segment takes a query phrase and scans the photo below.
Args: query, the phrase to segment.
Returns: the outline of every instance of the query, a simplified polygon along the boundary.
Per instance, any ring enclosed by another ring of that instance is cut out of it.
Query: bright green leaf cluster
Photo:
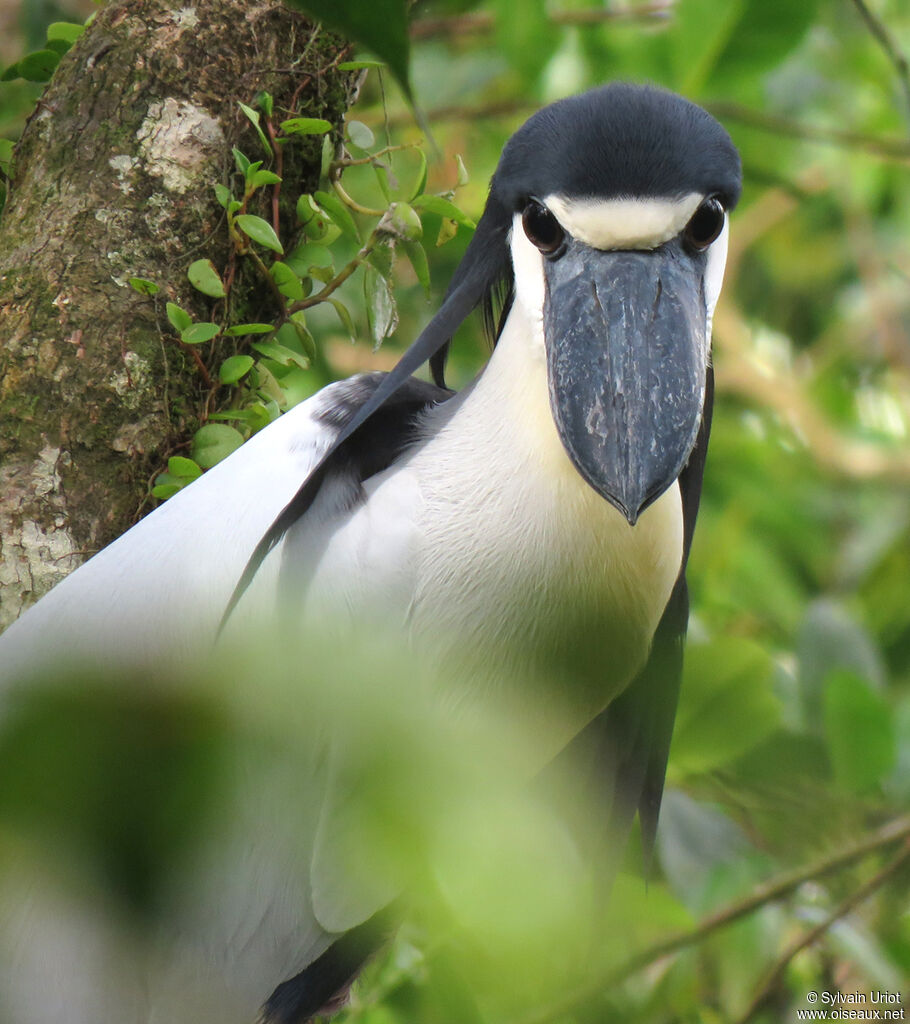
[[[215,183],[215,197],[224,211],[235,260],[247,262],[260,280],[262,295],[273,297],[271,322],[232,323],[230,286],[234,272],[222,273],[209,258],[198,258],[186,270],[191,286],[214,302],[218,314],[198,322],[176,303],[166,302],[166,316],[182,345],[194,347],[196,361],[216,360],[208,375],[211,384],[231,388],[229,406],[217,409],[193,439],[193,463],[205,470],[230,453],[251,433],[267,425],[312,390],[307,377],[319,353],[305,315],[311,307],[330,303],[344,330],[353,340],[359,333],[341,286],[359,273],[368,332],[375,349],[394,332],[399,320],[392,278],[398,250],[406,257],[423,289],[429,294],[430,276],[425,246],[423,216],[434,218],[437,246],[447,240],[461,227],[473,229],[473,221],[454,203],[454,194],[426,194],[427,162],[422,150],[414,147],[379,147],[372,130],[359,120],[348,121],[341,146],[331,135],[331,123],[317,118],[291,117],[274,124],[272,96],[260,92],[252,105],[240,104],[255,133],[265,157],[255,161],[237,147],[232,151],[240,188]],[[295,197],[296,229],[282,238],[282,226],[253,211],[255,198],[263,191],[285,186],[269,165],[280,148],[322,135],[322,178],[316,191]],[[350,168],[372,169],[384,205],[372,206],[353,197],[345,187]],[[167,498],[192,478],[171,468],[155,483],[154,496]],[[413,152],[417,172],[402,183],[392,169],[393,154],[403,148]],[[132,277],[131,287],[150,298],[158,292],[157,283]],[[461,160],[456,171],[459,186],[468,180]],[[222,357],[217,352],[226,339],[233,339],[232,348]]]
[[[7,67],[0,77],[0,81],[10,81],[21,78],[31,82],[41,83],[49,81],[62,57],[80,37],[85,30],[86,25],[64,22],[54,22],[48,26],[46,46],[26,55],[17,62]]]

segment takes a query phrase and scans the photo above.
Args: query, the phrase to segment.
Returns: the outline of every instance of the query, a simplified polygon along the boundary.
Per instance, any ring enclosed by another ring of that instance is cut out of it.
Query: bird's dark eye
[[[562,246],[565,234],[563,229],[553,214],[542,204],[535,200],[530,200],[523,211],[522,218],[523,227],[528,238],[543,254],[550,255],[554,253]]]
[[[717,198],[711,197],[702,202],[684,229],[684,238],[688,245],[693,249],[700,252],[705,250],[716,239],[723,229],[725,212],[722,204]]]

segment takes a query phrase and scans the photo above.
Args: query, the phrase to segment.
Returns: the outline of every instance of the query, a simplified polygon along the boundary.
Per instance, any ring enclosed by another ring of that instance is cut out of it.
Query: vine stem
[[[275,173],[279,178],[283,178],[283,147],[278,143],[271,117],[265,118],[265,124],[275,161]],[[272,225],[276,235],[280,234],[280,198],[282,181],[280,181],[272,186],[271,202],[272,218]]]
[[[893,820],[862,840],[800,869],[783,874],[757,887],[750,895],[707,916],[694,928],[676,934],[649,946],[617,965],[600,973],[590,981],[575,988],[563,998],[524,1017],[511,1024],[546,1024],[570,1013],[580,1005],[665,957],[698,944],[710,935],[745,917],[766,905],[788,896],[802,884],[831,874],[875,852],[897,843],[910,841],[910,814]],[[901,863],[906,862],[907,856],[901,856]]]
[[[363,206],[351,197],[336,177],[333,181],[333,188],[341,200],[349,207],[355,211],[364,215],[374,217],[381,217],[385,214],[385,210],[378,210]]]
[[[280,291],[268,268],[251,246],[246,254],[251,258],[258,271],[268,285],[279,307],[283,318],[287,319],[288,313],[288,307],[284,296]]]
[[[211,376],[196,347],[185,342],[178,337],[177,339],[178,343],[184,350],[190,354],[195,364],[198,371],[202,377],[206,386],[210,388],[214,386]]]

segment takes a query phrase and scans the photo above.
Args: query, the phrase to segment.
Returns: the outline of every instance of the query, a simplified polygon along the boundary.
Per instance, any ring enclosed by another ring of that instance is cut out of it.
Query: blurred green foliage
[[[910,810],[910,84],[895,55],[910,54],[910,7],[902,0],[667,0],[418,3],[412,13],[411,82],[443,157],[431,165],[428,192],[454,188],[457,154],[471,173],[460,203],[476,219],[504,139],[539,104],[611,79],[648,80],[676,89],[706,106],[726,124],[744,157],[745,193],[734,217],[727,285],[715,323],[717,403],[703,502],[689,571],[694,613],[653,879],[644,887],[633,855],[614,888],[605,928],[579,945],[586,893],[570,870],[574,853],[549,814],[508,786],[469,800],[478,778],[461,762],[468,788],[448,793],[457,827],[436,850],[440,903],[416,909],[392,946],[370,966],[343,1018],[349,1024],[462,1021],[556,1024],[787,1021],[808,1007],[807,992],[898,991],[910,974],[910,874],[897,870],[854,907],[845,902],[897,854],[892,842],[806,880],[741,917],[632,968],[630,957],[747,897],[761,882],[828,859]],[[0,765],[18,767],[0,805],[0,835],[6,849],[52,824],[55,844],[97,845],[92,869],[132,907],[148,908],[155,885],[147,864],[177,864],[183,855],[142,773],[152,771],[157,741],[140,741],[134,757],[97,733],[140,710],[129,704],[95,713],[92,693],[73,714],[39,702],[0,735]],[[377,352],[352,344],[331,312],[307,320],[322,357],[312,371],[312,391],[335,375],[391,364],[435,308],[471,232],[454,225],[454,242],[430,253],[431,301],[408,264],[398,265],[399,332]],[[206,691],[205,701],[179,727],[175,763],[198,780],[175,790],[191,830],[212,764],[236,740],[238,709]],[[411,144],[421,133],[389,76],[369,71],[356,113],[385,145]],[[153,813],[127,842],[119,829],[95,829],[102,800],[118,815],[126,803],[147,799]],[[485,347],[476,327],[467,327],[454,346],[451,377],[463,385],[479,367]],[[141,777],[134,787],[109,793],[103,766],[116,755]],[[19,745],[29,720],[50,748],[39,773]],[[365,205],[382,205],[380,185],[368,167],[349,189]],[[338,293],[353,313],[358,338],[371,337],[361,295],[345,286]],[[0,90],[0,130],[23,113],[18,93]],[[170,729],[189,698],[169,696],[156,714]],[[432,249],[446,218],[426,210],[423,241]],[[394,175],[413,176],[412,152],[388,158]],[[65,794],[75,824],[61,832],[53,819]],[[794,953],[794,941],[821,924],[817,942]],[[420,827],[389,811],[406,838]],[[443,752],[459,746],[431,731]]]

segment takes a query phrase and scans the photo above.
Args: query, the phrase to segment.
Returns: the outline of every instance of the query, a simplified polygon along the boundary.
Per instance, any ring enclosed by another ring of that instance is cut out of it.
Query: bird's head
[[[651,87],[614,84],[552,104],[535,114],[508,141],[493,179],[485,212],[449,293],[474,279],[478,302],[488,302],[499,286],[536,326],[546,355],[551,408],[565,450],[584,479],[634,523],[640,513],[677,479],[695,444],[704,402],[712,316],[720,290],[727,248],[727,214],[739,198],[741,174],[739,155],[725,130],[703,109],[674,94]],[[436,356],[434,370],[441,370],[442,352]]]

